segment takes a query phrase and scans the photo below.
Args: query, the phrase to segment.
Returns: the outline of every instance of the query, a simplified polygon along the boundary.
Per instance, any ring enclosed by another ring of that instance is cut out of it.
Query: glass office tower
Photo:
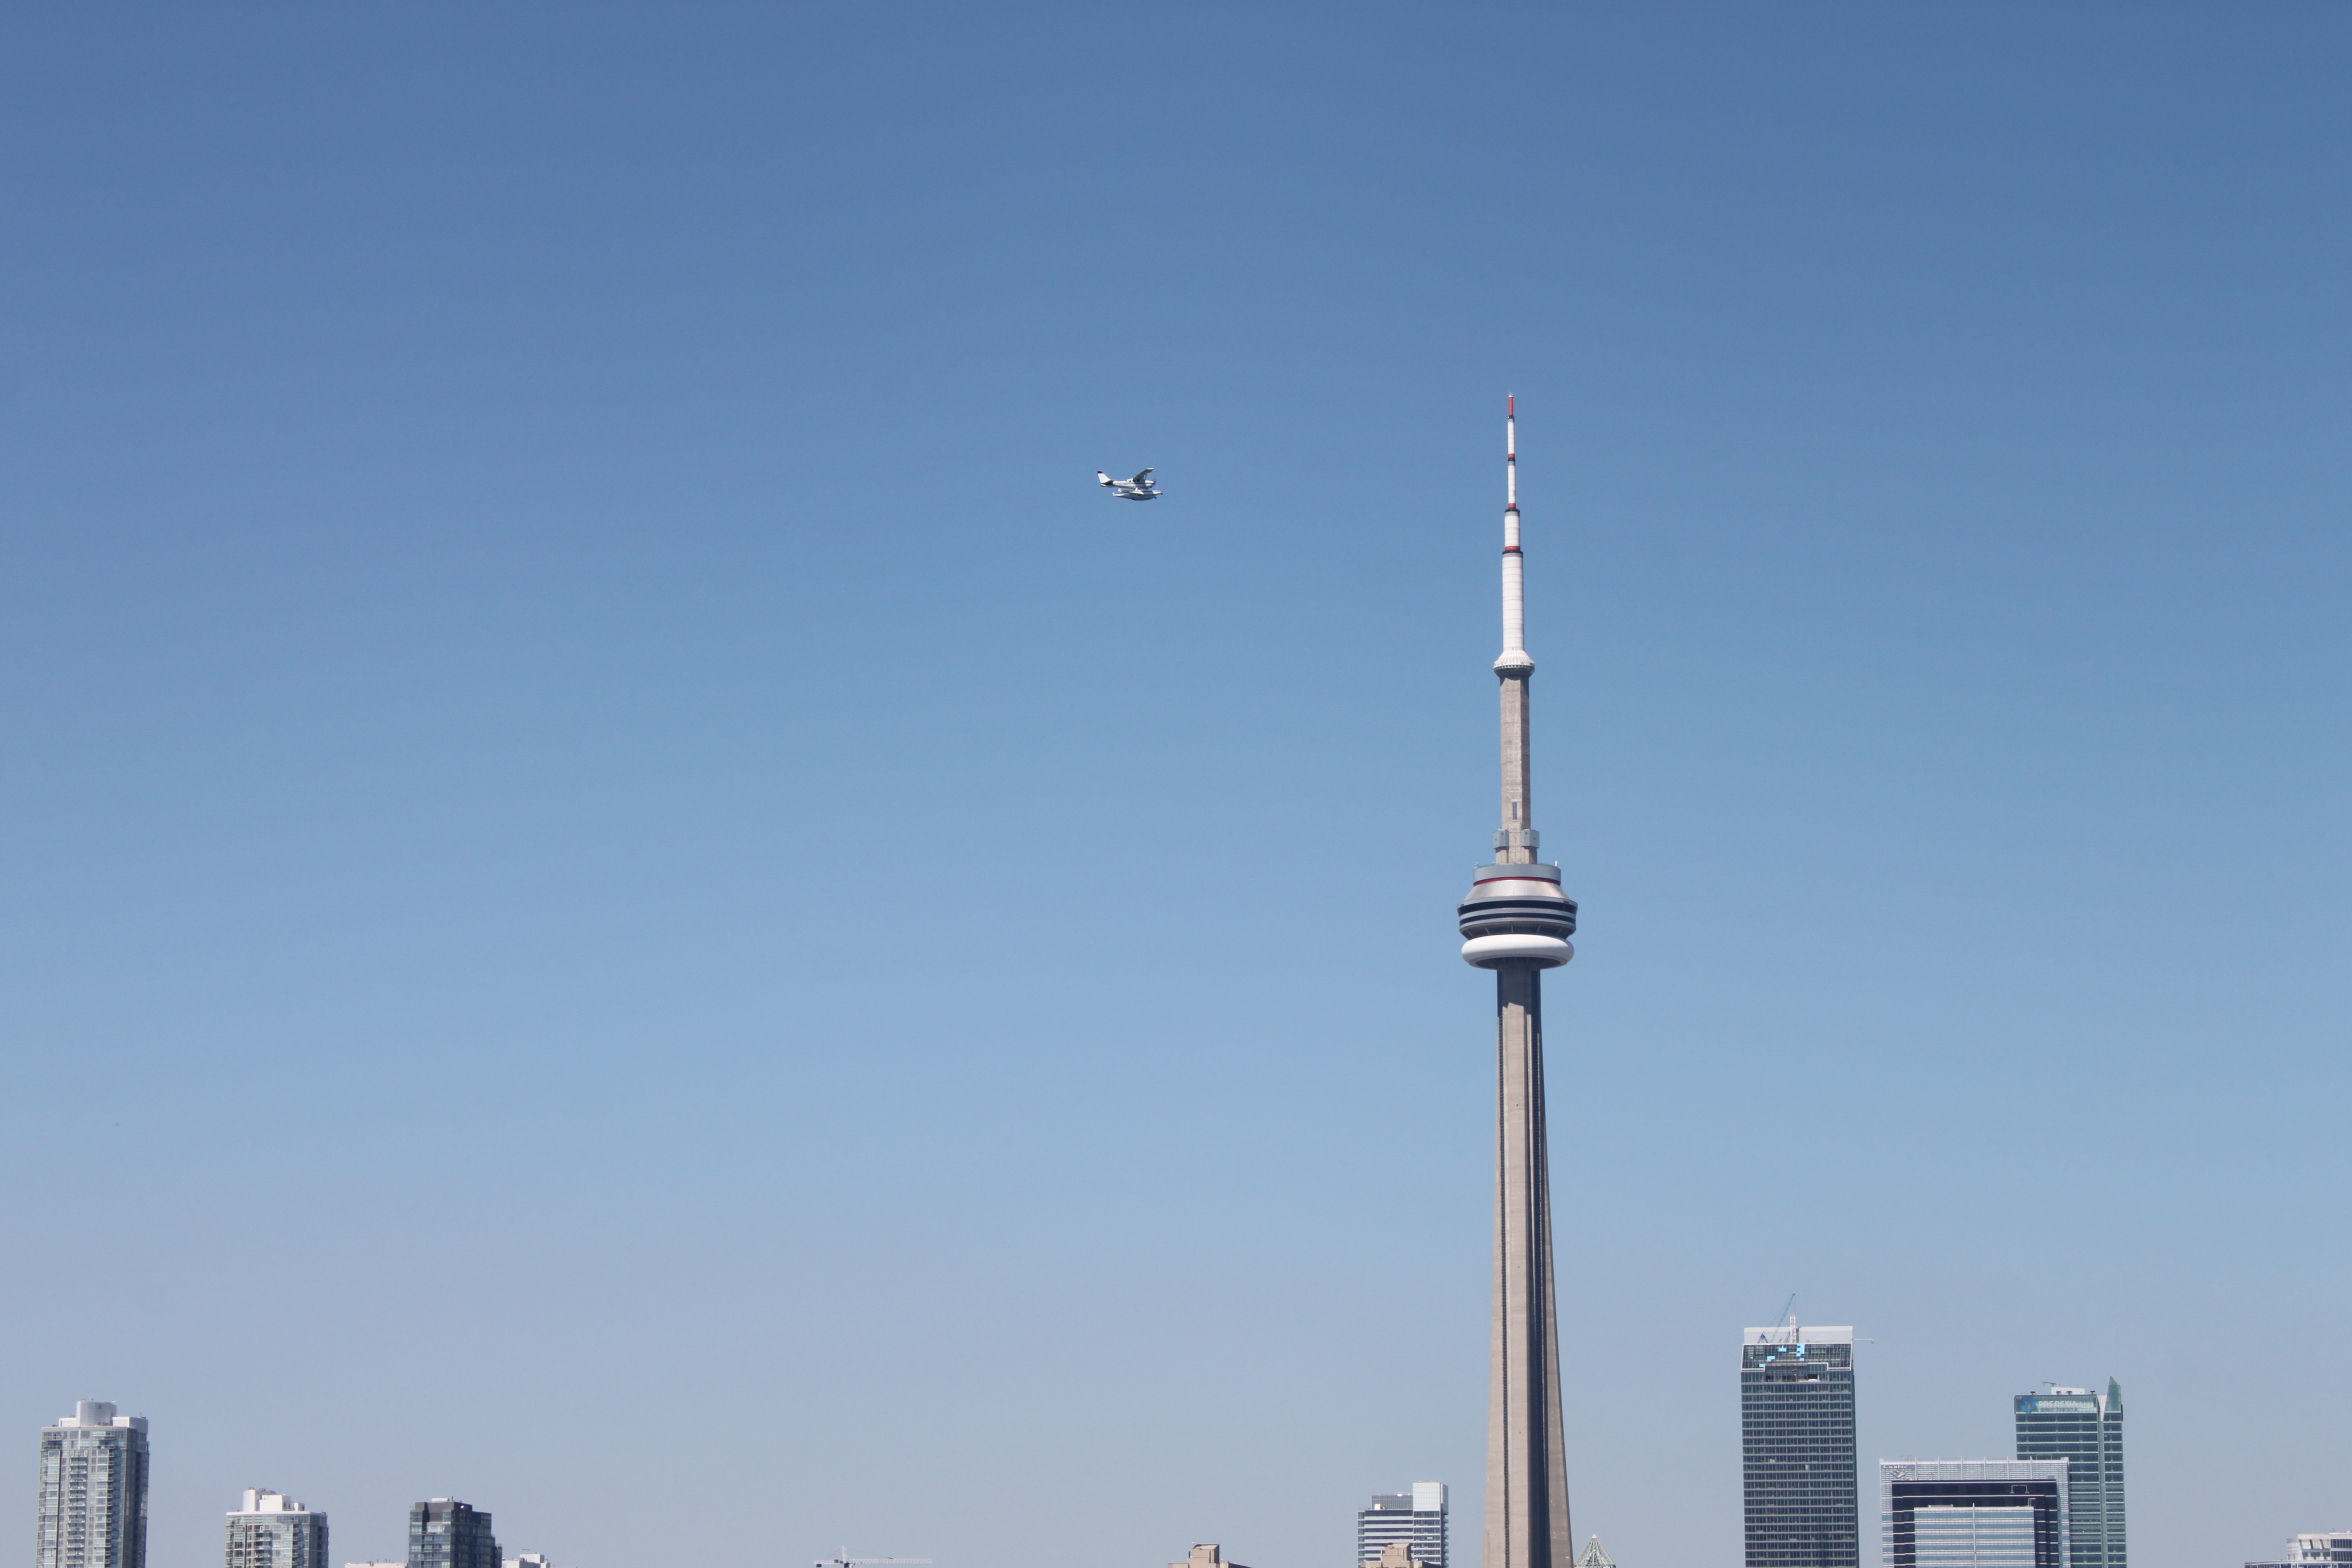
[[[463,1502],[443,1498],[415,1504],[411,1512],[407,1568],[501,1568],[499,1549],[492,1533],[492,1516]]]
[[[2069,1461],[2059,1458],[2033,1461],[1882,1461],[1879,1466],[1884,1537],[1883,1568],[2067,1568]]]
[[[2104,1395],[2086,1389],[2053,1387],[2046,1393],[2015,1396],[2016,1454],[2020,1460],[2066,1458],[2069,1462],[2069,1554],[2072,1568],[2126,1568],[2122,1407],[2119,1383],[2112,1378]]]
[[[117,1416],[113,1403],[81,1400],[72,1414],[41,1433],[40,1484],[36,1568],[145,1568],[149,1450],[146,1417]]]
[[[1860,1568],[1852,1327],[1802,1327],[1792,1324],[1744,1330],[1741,1370],[1743,1477],[1747,1568]]]

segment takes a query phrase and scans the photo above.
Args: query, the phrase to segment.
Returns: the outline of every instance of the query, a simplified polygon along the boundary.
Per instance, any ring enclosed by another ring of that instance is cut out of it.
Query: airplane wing
[[[1154,470],[1147,468],[1134,475],[1127,483],[1139,487],[1145,487],[1150,475]]]

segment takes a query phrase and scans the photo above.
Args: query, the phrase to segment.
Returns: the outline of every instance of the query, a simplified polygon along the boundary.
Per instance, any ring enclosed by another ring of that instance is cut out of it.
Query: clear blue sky
[[[455,1494],[570,1568],[801,1563],[845,1545],[963,1568],[1152,1568],[1209,1539],[1261,1568],[1341,1568],[1366,1494],[1443,1478],[1474,1557],[1484,1404],[1491,991],[1456,959],[1451,910],[1492,829],[1500,400],[1521,397],[1541,825],[1586,912],[1578,964],[1552,984],[1553,1103],[1575,1517],[1631,1568],[1737,1563],[1736,1337],[1779,1307],[1860,1330],[1863,1459],[2004,1455],[2009,1397],[2044,1379],[2126,1386],[2135,1568],[2224,1568],[2347,1518],[2346,979],[2352,12],[2339,5],[797,6],[16,6],[0,22],[0,823],[7,1257],[0,1419],[30,1535],[35,1427],[93,1396],[154,1420],[154,1568],[205,1568],[238,1487],[274,1486],[332,1513],[337,1560],[396,1556],[412,1499]],[[1167,499],[1116,503],[1090,476],[1150,464]]]

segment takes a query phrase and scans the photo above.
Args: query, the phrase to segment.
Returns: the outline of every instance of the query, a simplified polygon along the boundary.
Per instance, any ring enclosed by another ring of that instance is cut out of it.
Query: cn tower
[[[1494,1276],[1483,1568],[1568,1568],[1574,1559],[1564,1461],[1544,1098],[1540,975],[1571,960],[1576,906],[1562,891],[1559,868],[1538,859],[1540,838],[1532,823],[1528,692],[1535,665],[1524,647],[1523,557],[1517,492],[1514,397],[1506,414],[1506,500],[1502,557],[1503,651],[1493,666],[1500,683],[1501,810],[1492,863],[1477,868],[1472,889],[1458,910],[1464,960],[1496,976],[1498,1077]]]

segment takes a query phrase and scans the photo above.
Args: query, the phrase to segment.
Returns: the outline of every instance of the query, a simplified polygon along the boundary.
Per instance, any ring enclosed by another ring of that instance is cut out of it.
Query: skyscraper
[[[1516,500],[1515,400],[1506,414],[1506,499],[1502,561],[1503,650],[1493,667],[1500,683],[1502,800],[1493,863],[1476,868],[1472,890],[1457,911],[1465,961],[1495,971],[1498,1039],[1497,1174],[1484,1568],[1569,1568],[1574,1556],[1564,1464],[1544,1097],[1540,972],[1569,962],[1577,907],[1562,891],[1559,867],[1537,861],[1540,838],[1532,823],[1528,692],[1534,665],[1524,646],[1523,562]]]
[[[246,1489],[241,1508],[227,1515],[226,1568],[329,1568],[327,1515],[306,1511],[301,1504],[278,1493],[262,1489]]]
[[[2126,1568],[2123,1415],[2119,1382],[2111,1378],[2105,1394],[2093,1394],[2089,1389],[2053,1387],[2047,1393],[2015,1396],[2016,1456],[2021,1460],[2063,1457],[2070,1461],[2068,1548],[2071,1568]]]
[[[1746,1568],[1859,1568],[1859,1543],[1852,1328],[1803,1326],[1791,1322],[1777,1327],[1745,1329],[1740,1373]]]
[[[2068,1460],[2060,1459],[2027,1461],[1882,1461],[1879,1467],[1884,1538],[1883,1568],[2067,1568]]]
[[[149,1462],[147,1419],[117,1415],[113,1403],[81,1400],[74,1413],[42,1431],[36,1568],[144,1568]]]
[[[1357,1560],[1359,1565],[1379,1564],[1385,1547],[1393,1541],[1409,1544],[1415,1559],[1429,1568],[1447,1568],[1447,1487],[1441,1482],[1416,1482],[1407,1494],[1374,1494],[1369,1507],[1357,1513]]]
[[[407,1568],[501,1568],[499,1549],[492,1532],[492,1516],[460,1501],[442,1498],[414,1504],[410,1518]]]

